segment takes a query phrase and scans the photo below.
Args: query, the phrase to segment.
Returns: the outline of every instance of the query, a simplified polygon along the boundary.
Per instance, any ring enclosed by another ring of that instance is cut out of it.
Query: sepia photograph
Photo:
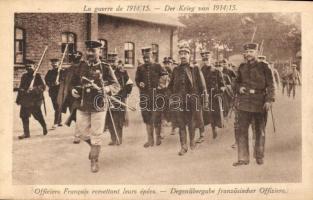
[[[98,13],[14,12],[14,58],[12,79],[13,83],[12,185],[157,185],[298,183],[302,182],[302,79],[302,39],[301,12],[200,13]],[[276,193],[286,193],[286,191],[272,191]]]

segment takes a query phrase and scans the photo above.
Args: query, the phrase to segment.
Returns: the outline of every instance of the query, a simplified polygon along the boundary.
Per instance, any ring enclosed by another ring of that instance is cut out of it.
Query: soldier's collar
[[[87,60],[86,62],[88,66],[92,66],[90,65],[95,66],[100,65],[101,61],[98,59],[97,58],[96,62],[90,62]]]

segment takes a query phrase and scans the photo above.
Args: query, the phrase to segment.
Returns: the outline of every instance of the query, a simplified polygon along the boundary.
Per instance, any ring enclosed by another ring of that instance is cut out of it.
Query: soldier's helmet
[[[243,45],[244,50],[258,50],[258,44],[256,43],[247,43]]]
[[[141,48],[142,56],[145,57],[150,57],[152,52],[152,48],[150,47],[143,47]]]
[[[118,54],[115,52],[111,52],[107,54],[107,61],[110,62],[114,62],[118,60]]]
[[[182,52],[186,52],[190,54],[191,50],[188,42],[187,41],[183,41],[179,43],[178,46],[179,50],[178,53]]]
[[[32,60],[26,59],[25,62],[25,68],[30,68],[28,67],[32,68],[35,64],[36,63]]]
[[[89,40],[85,41],[85,44],[86,48],[100,48],[102,46],[101,42],[93,40]]]
[[[163,63],[166,64],[172,63],[172,61],[171,57],[164,57],[163,59]]]

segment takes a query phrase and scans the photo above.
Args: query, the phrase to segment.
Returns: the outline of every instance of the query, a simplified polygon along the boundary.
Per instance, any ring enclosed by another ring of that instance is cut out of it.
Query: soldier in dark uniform
[[[60,86],[59,82],[60,80],[61,79],[57,80],[57,77],[61,78],[60,77],[60,75],[58,76],[58,72],[59,60],[54,58],[55,59],[50,59],[51,64],[52,68],[47,73],[45,77],[45,81],[47,85],[49,88],[49,95],[51,99],[54,110],[54,123],[52,127],[51,126],[51,130],[53,130],[58,126],[62,126],[62,121],[61,117],[62,117],[57,100],[59,90]]]
[[[140,104],[141,112],[143,120],[146,125],[148,140],[144,145],[145,148],[150,147],[154,145],[154,130],[156,137],[156,145],[161,145],[161,118],[163,107],[157,103],[159,103],[155,97],[157,96],[159,92],[157,88],[161,77],[162,76],[167,74],[163,69],[160,64],[151,62],[151,56],[152,56],[150,47],[145,47],[147,48],[142,48],[142,52],[143,56],[144,64],[138,66],[136,73],[135,82],[139,89],[140,95]]]
[[[57,99],[57,102],[61,111],[61,112],[65,113],[68,108],[70,112],[70,117],[66,122],[65,124],[69,127],[72,121],[76,121],[76,110],[79,105],[75,99],[71,94],[72,89],[73,89],[71,84],[74,74],[76,74],[79,68],[80,63],[84,61],[80,60],[82,59],[82,52],[78,51],[73,55],[73,61],[72,65],[68,68],[64,69],[62,69],[60,79],[60,86]],[[80,143],[80,139],[78,135],[77,136],[77,131],[75,130],[73,143],[76,144]]]
[[[211,125],[214,140],[217,136],[217,132],[216,127],[222,128],[221,114],[222,112],[220,105],[223,101],[221,100],[222,98],[222,93],[225,91],[226,87],[223,81],[223,76],[222,69],[223,69],[220,63],[216,62],[214,66],[212,65],[204,65],[202,68],[202,72],[205,79],[209,100],[208,100],[210,105],[209,109],[203,111],[204,125],[212,124]]]
[[[109,145],[122,145],[123,127],[125,125],[126,115],[126,108],[117,103],[113,102],[110,108],[111,112],[107,111],[106,124],[111,136],[111,141]],[[128,74],[121,64],[118,64],[118,60],[117,53],[109,53],[108,56],[108,60],[107,60],[111,67],[119,83],[121,88],[119,92],[113,97],[115,97],[119,100],[125,103],[126,99],[131,92],[132,91],[133,83]],[[112,119],[113,117],[113,121],[112,123]],[[118,136],[118,141],[117,139]]]
[[[181,150],[179,151],[178,155],[182,156],[188,151],[187,140],[187,135],[186,126],[188,126],[189,137],[190,141],[190,148],[194,149],[196,145],[194,138],[195,136],[195,129],[203,126],[203,120],[201,112],[203,104],[203,95],[206,95],[205,86],[201,79],[201,75],[199,67],[191,67],[190,60],[190,49],[188,44],[182,44],[179,50],[179,54],[181,61],[180,65],[176,66],[173,70],[172,78],[169,85],[169,89],[171,92],[169,107],[174,116],[173,120],[179,127],[179,134],[181,146]],[[207,103],[205,101],[205,106]]]
[[[28,59],[25,67],[27,72],[23,74],[21,80],[18,92],[16,101],[17,105],[21,105],[20,113],[20,117],[23,123],[23,128],[24,134],[18,137],[19,139],[30,138],[29,122],[29,118],[31,115],[39,122],[43,129],[43,135],[46,135],[48,133],[43,115],[41,110],[41,106],[44,98],[43,96],[43,92],[45,89],[45,85],[39,73],[36,73],[32,89],[30,88],[33,78],[34,68],[34,62]]]
[[[105,95],[115,95],[120,89],[119,84],[110,66],[100,61],[99,56],[101,43],[97,41],[86,41],[86,61],[80,63],[79,68],[72,79],[72,94],[73,96],[79,104],[76,115],[76,131],[80,138],[90,145],[90,149],[89,158],[91,162],[91,172],[98,172],[99,169],[98,160],[102,141],[100,137],[103,131],[109,102]]]
[[[244,45],[246,62],[240,65],[238,71],[238,77],[236,83],[236,91],[238,94],[238,102],[237,106],[238,114],[238,123],[239,129],[234,133],[239,135],[235,136],[238,147],[238,161],[232,164],[235,166],[245,165],[249,164],[249,137],[248,132],[249,126],[254,119],[255,126],[255,135],[254,156],[258,165],[263,164],[265,137],[265,130],[267,118],[267,112],[270,108],[271,104],[274,100],[275,90],[273,74],[267,63],[257,61],[257,54],[258,44],[254,43],[249,43]]]

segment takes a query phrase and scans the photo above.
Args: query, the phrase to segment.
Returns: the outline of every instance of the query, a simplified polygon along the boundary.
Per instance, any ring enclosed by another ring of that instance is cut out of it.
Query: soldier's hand
[[[245,93],[246,89],[245,87],[240,87],[239,92],[241,94]]]
[[[263,107],[267,112],[270,108],[271,106],[271,103],[270,102],[266,102]]]
[[[145,84],[142,82],[141,83],[140,81],[139,86],[143,88],[145,87]]]
[[[79,98],[80,96],[77,90],[76,89],[72,89],[72,96],[75,98]]]
[[[221,89],[223,93],[226,89],[226,87],[222,87],[219,89]]]

